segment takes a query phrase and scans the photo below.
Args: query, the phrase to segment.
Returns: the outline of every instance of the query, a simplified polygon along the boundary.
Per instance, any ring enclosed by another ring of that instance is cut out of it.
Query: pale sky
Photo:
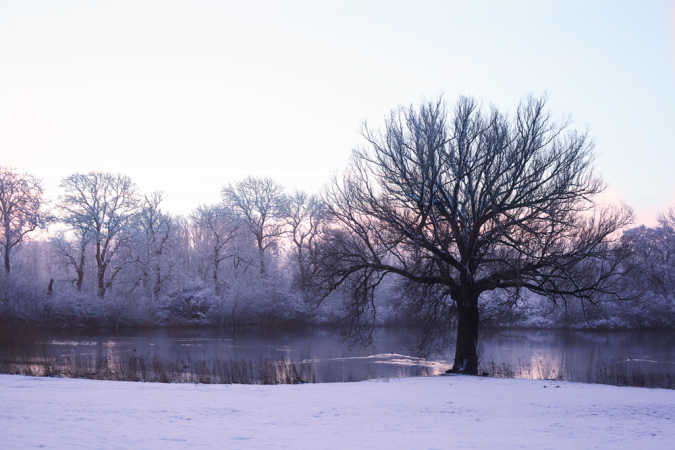
[[[198,205],[218,201],[222,186],[248,175],[272,177],[291,190],[297,188],[316,192],[346,165],[352,148],[362,143],[359,133],[362,120],[377,126],[390,108],[443,95],[452,104],[458,95],[475,96],[485,104],[511,110],[527,94],[547,94],[553,115],[571,119],[577,128],[588,129],[596,145],[596,167],[610,187],[608,198],[633,206],[641,222],[653,223],[657,212],[675,204],[675,3],[667,1],[463,2],[439,1],[248,2],[242,1],[0,1],[0,163],[41,176],[52,199],[57,196],[60,179],[74,172],[103,171],[129,174],[144,191],[164,190],[168,210],[185,215]]]

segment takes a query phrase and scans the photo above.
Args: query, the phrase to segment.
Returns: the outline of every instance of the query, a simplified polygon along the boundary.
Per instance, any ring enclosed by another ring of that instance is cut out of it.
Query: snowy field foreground
[[[39,447],[66,448],[170,449],[175,448],[282,448],[305,449],[339,448],[426,449],[467,448],[505,449],[516,448],[557,449],[624,448],[628,449],[671,448],[675,439],[675,391],[573,383],[456,376],[326,384],[257,386],[249,385],[204,385],[121,382],[0,375],[0,448],[7,449]]]

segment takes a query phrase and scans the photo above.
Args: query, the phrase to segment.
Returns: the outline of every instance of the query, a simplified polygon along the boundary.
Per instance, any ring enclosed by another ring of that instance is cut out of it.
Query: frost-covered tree
[[[281,186],[269,178],[258,178],[248,177],[233,185],[226,186],[222,191],[223,201],[226,206],[242,217],[246,228],[253,235],[258,250],[260,273],[265,275],[265,258],[267,251],[277,245],[277,241],[284,233],[283,219],[285,215],[287,199]]]
[[[159,192],[155,192],[149,195],[144,196],[140,209],[133,224],[138,232],[138,246],[135,250],[137,254],[137,261],[142,273],[142,280],[145,285],[152,284],[152,295],[157,296],[161,293],[165,275],[163,271],[167,249],[176,227],[172,218],[161,209],[161,204],[164,196]]]
[[[192,214],[193,230],[193,237],[196,249],[203,251],[207,254],[214,288],[218,295],[221,291],[221,282],[219,278],[222,262],[229,258],[236,258],[236,251],[232,245],[240,225],[240,220],[230,209],[219,206],[201,206]]]
[[[169,269],[172,273],[172,281],[182,286],[189,284],[190,280],[194,279],[196,274],[195,270],[196,260],[192,228],[193,230],[193,225],[190,219],[181,216],[173,217],[174,228],[171,243],[166,252]]]
[[[124,241],[124,233],[138,210],[138,198],[136,186],[129,177],[124,175],[98,172],[91,172],[87,174],[74,174],[64,179],[61,183],[63,194],[60,200],[61,220],[76,230],[83,230],[90,239],[94,247],[97,272],[97,295],[103,298],[114,277],[123,268],[121,263],[114,264],[113,260]]]
[[[664,295],[672,293],[675,288],[675,209],[671,209],[659,217],[659,226],[655,227],[639,226],[626,231],[622,236],[622,240],[632,253],[627,263],[629,267],[631,287],[643,291],[652,291]]]
[[[373,315],[375,289],[387,275],[400,277],[405,284],[415,286],[420,302],[430,311],[455,310],[458,328],[453,371],[476,374],[478,369],[477,349],[479,316],[478,300],[482,293],[498,290],[527,290],[556,300],[571,297],[592,301],[598,293],[610,293],[621,261],[611,241],[617,232],[631,221],[630,210],[595,210],[593,199],[605,186],[592,170],[592,144],[587,135],[554,123],[541,100],[531,98],[521,103],[512,117],[494,109],[484,113],[473,99],[461,98],[453,112],[449,114],[442,100],[394,110],[386,119],[383,131],[376,131],[364,126],[366,148],[355,151],[349,171],[332,185],[326,199],[335,224],[322,243],[321,283],[329,291],[345,285],[351,292],[350,316],[356,328]]]
[[[43,210],[44,204],[42,197],[43,189],[40,180],[29,174],[21,173],[9,168],[0,167],[0,244],[3,255],[5,272],[10,274],[11,268],[10,262],[12,250],[24,240],[28,234],[46,225],[47,218]]]
[[[52,249],[56,255],[57,259],[61,261],[63,266],[72,269],[75,273],[75,278],[73,282],[78,292],[82,290],[85,275],[86,261],[86,253],[88,245],[90,241],[90,237],[85,228],[81,227],[76,227],[72,230],[73,238],[69,240],[62,231],[50,240]]]

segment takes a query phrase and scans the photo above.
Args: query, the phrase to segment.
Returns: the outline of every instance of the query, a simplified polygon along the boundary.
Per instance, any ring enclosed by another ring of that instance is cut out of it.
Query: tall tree
[[[43,193],[41,182],[32,175],[21,173],[9,168],[0,167],[0,219],[1,223],[0,236],[4,260],[4,267],[6,274],[11,272],[10,256],[13,249],[22,242],[27,235],[46,224],[47,218],[42,210],[44,206],[42,197]]]
[[[259,255],[260,273],[265,275],[265,254],[271,247],[276,245],[278,239],[284,234],[283,220],[286,209],[286,198],[281,186],[269,178],[257,178],[249,177],[233,185],[226,186],[222,192],[224,204],[242,217],[249,232],[254,236]]]
[[[337,179],[327,194],[327,203],[336,223],[323,245],[321,280],[329,291],[343,284],[352,290],[351,313],[356,322],[374,309],[373,291],[386,275],[401,276],[406,284],[419,287],[420,302],[428,304],[446,301],[457,309],[457,337],[453,371],[474,374],[478,371],[477,347],[479,318],[478,299],[482,293],[498,289],[529,290],[555,300],[572,297],[593,301],[595,294],[612,293],[610,280],[620,267],[612,241],[615,232],[630,222],[632,213],[627,210],[595,210],[592,200],[605,186],[592,172],[592,144],[587,135],[554,123],[540,98],[521,102],[512,118],[494,109],[484,114],[473,99],[461,98],[451,115],[442,100],[393,110],[380,133],[363,126],[367,148],[354,152],[351,168],[341,181]]]
[[[138,209],[137,187],[128,176],[123,175],[98,172],[91,172],[87,174],[74,174],[66,178],[60,183],[64,192],[60,202],[60,206],[62,213],[62,220],[77,230],[85,230],[85,234],[90,237],[95,248],[95,255],[97,267],[97,292],[99,297],[103,298],[107,287],[111,281],[106,276],[107,271],[122,242],[121,237]]]

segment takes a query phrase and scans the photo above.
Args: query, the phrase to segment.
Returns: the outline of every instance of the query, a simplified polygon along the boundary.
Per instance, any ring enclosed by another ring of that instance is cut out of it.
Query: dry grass
[[[34,376],[50,376],[107,380],[156,382],[169,383],[240,384],[296,384],[316,381],[310,366],[296,364],[290,361],[260,359],[262,360],[195,361],[184,359],[171,362],[163,361],[157,358],[147,358],[132,356],[114,361],[104,358],[96,358],[75,356],[66,358],[63,362],[57,362],[54,358],[46,357],[24,359],[16,358],[6,361],[0,361],[0,372],[4,373]]]
[[[598,363],[590,370],[582,371],[576,370],[573,366],[564,364],[554,367],[538,362],[534,363],[521,361],[515,364],[498,364],[493,361],[481,363],[479,371],[482,375],[503,378],[516,378],[539,379],[593,383],[623,386],[651,387],[675,389],[675,376],[668,372],[651,370],[643,363],[627,360],[614,362],[604,361]]]

